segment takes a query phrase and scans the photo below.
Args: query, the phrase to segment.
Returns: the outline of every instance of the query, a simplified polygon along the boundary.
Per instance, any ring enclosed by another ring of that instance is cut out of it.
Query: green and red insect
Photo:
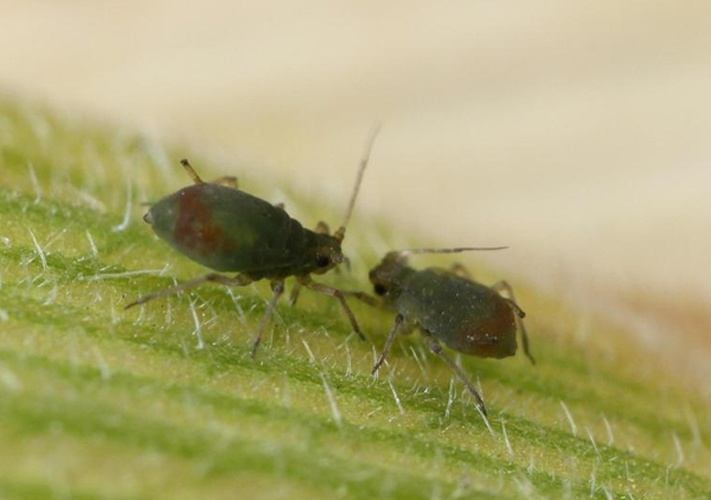
[[[467,248],[445,249],[414,249],[390,252],[368,274],[377,298],[358,292],[350,292],[370,305],[383,306],[396,312],[395,320],[387,338],[382,352],[373,366],[372,373],[376,372],[383,363],[398,333],[407,334],[418,328],[428,348],[442,359],[453,370],[475,399],[481,412],[486,416],[486,409],[483,400],[470,380],[460,367],[443,351],[441,343],[460,353],[481,357],[502,358],[515,355],[517,348],[516,332],[520,330],[524,353],[531,362],[535,362],[529,350],[528,337],[522,320],[525,314],[515,301],[512,288],[503,280],[491,286],[485,286],[470,279],[465,269],[458,265],[449,270],[438,268],[414,269],[408,265],[407,258],[408,254],[435,253],[452,253],[477,250],[498,250],[506,247]],[[510,297],[504,297],[500,292],[506,293]]]
[[[212,182],[203,182],[186,159],[180,162],[193,180],[193,185],[184,188],[156,202],[144,216],[144,220],[151,225],[157,235],[176,250],[198,263],[215,271],[178,285],[142,297],[125,307],[129,308],[157,298],[175,294],[205,282],[214,282],[229,286],[243,286],[262,279],[269,280],[273,294],[253,341],[252,354],[256,352],[263,333],[279,298],[284,291],[284,280],[294,275],[297,284],[291,299],[294,303],[299,285],[335,297],[349,319],[353,330],[364,339],[354,315],[346,302],[342,290],[313,281],[311,274],[322,274],[347,260],[341,248],[377,130],[370,137],[359,166],[356,182],[342,225],[333,234],[329,234],[328,226],[320,221],[315,231],[304,228],[301,223],[289,216],[281,205],[275,205],[238,189],[234,177],[225,177]],[[222,272],[239,273],[231,277],[225,276]]]

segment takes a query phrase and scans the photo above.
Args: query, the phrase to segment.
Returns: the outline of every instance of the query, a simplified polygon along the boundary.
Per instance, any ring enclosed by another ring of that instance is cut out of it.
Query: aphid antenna
[[[508,246],[496,246],[494,247],[466,247],[444,248],[421,248],[405,249],[391,252],[388,254],[397,258],[405,257],[412,254],[442,254],[459,253],[471,251],[490,251],[503,250],[508,248]]]
[[[341,225],[336,231],[333,236],[339,241],[343,240],[345,235],[345,231],[351,217],[360,188],[365,170],[369,161],[373,145],[381,127],[380,123],[376,123],[367,139],[361,159],[354,187],[344,219]]]

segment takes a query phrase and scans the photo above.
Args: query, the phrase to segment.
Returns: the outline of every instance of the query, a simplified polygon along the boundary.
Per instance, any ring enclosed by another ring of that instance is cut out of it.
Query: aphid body
[[[180,161],[194,183],[158,201],[145,213],[144,220],[151,225],[157,235],[176,250],[198,263],[215,271],[178,285],[141,297],[126,307],[129,308],[163,296],[171,295],[205,282],[214,282],[229,286],[243,286],[262,279],[269,279],[273,294],[253,342],[252,354],[256,352],[263,331],[284,288],[284,280],[292,275],[297,282],[292,294],[293,303],[301,286],[335,297],[339,301],[355,332],[364,339],[354,316],[346,302],[342,290],[312,281],[311,274],[322,274],[347,260],[341,248],[346,226],[351,215],[377,129],[370,137],[360,164],[356,182],[343,224],[331,235],[326,224],[320,222],[315,230],[305,229],[301,223],[289,216],[281,205],[275,205],[238,189],[235,178],[227,177],[205,183],[186,160]],[[226,276],[218,272],[239,273],[232,277]]]
[[[207,268],[222,272],[238,272],[253,281],[264,279],[277,280],[292,276],[306,276],[313,273],[322,274],[345,260],[341,250],[342,234],[331,235],[306,229],[296,220],[290,217],[284,209],[243,191],[222,185],[210,183],[199,183],[184,188],[164,198],[151,207],[143,219],[152,226],[156,234],[176,250]]]
[[[389,334],[383,351],[373,367],[373,374],[381,366],[398,332],[409,333],[417,327],[430,350],[442,358],[465,384],[477,401],[479,408],[485,413],[483,401],[474,387],[458,365],[445,354],[440,343],[458,352],[479,357],[503,358],[514,355],[517,350],[516,332],[521,331],[524,354],[534,363],[528,347],[528,339],[522,320],[525,314],[514,300],[511,288],[504,280],[490,287],[471,280],[461,267],[456,266],[451,270],[436,268],[417,270],[408,265],[407,256],[412,253],[450,253],[471,250],[495,250],[503,247],[489,248],[462,248],[433,250],[429,249],[409,250],[388,253],[379,264],[370,271],[369,276],[375,292],[380,298],[380,304],[396,312],[395,322]],[[378,299],[363,294],[355,293],[360,299],[375,305],[379,303]],[[510,298],[501,295],[501,291],[508,293]]]
[[[400,258],[387,258],[370,272],[370,279],[389,307],[401,314],[409,321],[428,332],[449,347],[461,353],[482,357],[501,358],[514,355],[517,349],[516,335],[517,327],[514,310],[506,299],[491,288],[443,269],[430,268],[419,271],[407,266]]]

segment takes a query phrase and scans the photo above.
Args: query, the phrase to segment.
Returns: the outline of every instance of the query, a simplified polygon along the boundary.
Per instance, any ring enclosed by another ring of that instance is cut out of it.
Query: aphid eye
[[[329,257],[322,255],[318,255],[316,259],[316,264],[318,268],[328,267],[331,263],[331,261]]]
[[[380,284],[375,284],[374,287],[374,293],[381,296],[387,293],[387,289],[384,285]]]

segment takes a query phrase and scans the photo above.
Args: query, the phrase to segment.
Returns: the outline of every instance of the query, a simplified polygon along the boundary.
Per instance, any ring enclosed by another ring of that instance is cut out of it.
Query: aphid
[[[313,281],[311,274],[323,274],[346,260],[341,247],[377,131],[376,128],[369,138],[359,165],[356,181],[342,225],[331,235],[326,224],[320,221],[315,231],[304,228],[297,220],[290,217],[281,205],[275,205],[238,189],[235,177],[226,177],[207,183],[199,177],[187,160],[180,162],[195,183],[164,198],[153,205],[144,216],[144,220],[151,225],[156,234],[176,250],[198,263],[215,271],[172,287],[143,296],[127,306],[129,308],[162,297],[177,293],[205,282],[214,282],[229,286],[243,286],[262,279],[269,279],[273,294],[252,343],[252,356],[256,353],[263,332],[284,289],[284,280],[293,275],[299,285],[336,298],[350,321],[353,330],[364,340],[356,319],[346,302],[342,290]],[[229,277],[217,272],[237,272],[237,276]]]
[[[524,352],[531,362],[536,363],[529,351],[528,338],[522,319],[526,315],[516,302],[511,287],[503,280],[489,287],[471,280],[464,267],[457,265],[450,270],[438,268],[429,268],[417,271],[408,265],[407,258],[408,254],[435,253],[453,253],[477,250],[499,250],[507,247],[467,248],[444,249],[414,249],[390,252],[368,274],[377,298],[358,292],[350,292],[368,304],[388,307],[397,313],[383,349],[372,369],[374,375],[383,363],[398,333],[407,334],[418,328],[427,347],[442,359],[465,385],[476,401],[481,412],[486,415],[484,402],[467,375],[443,350],[441,344],[461,353],[482,357],[502,358],[514,355],[517,349],[516,331],[520,330]],[[500,292],[505,292],[509,297],[502,296]]]

